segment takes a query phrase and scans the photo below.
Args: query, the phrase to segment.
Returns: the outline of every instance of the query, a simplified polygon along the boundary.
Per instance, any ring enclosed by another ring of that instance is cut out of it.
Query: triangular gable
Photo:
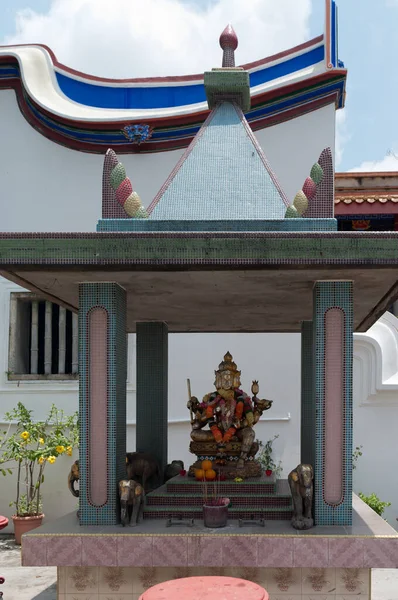
[[[267,161],[240,108],[232,102],[222,102],[212,112],[149,207],[150,219],[163,220],[190,220],[283,219],[289,203],[270,168]]]

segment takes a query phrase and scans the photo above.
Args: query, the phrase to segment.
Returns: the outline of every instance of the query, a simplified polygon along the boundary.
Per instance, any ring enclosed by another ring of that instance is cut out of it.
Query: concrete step
[[[228,517],[231,519],[247,519],[282,520],[290,520],[292,516],[292,511],[291,507],[261,507],[254,508],[236,507],[233,506],[228,509]],[[203,508],[198,506],[186,507],[172,506],[168,507],[150,506],[146,506],[144,510],[144,519],[165,519],[172,518],[194,519],[199,520],[203,519]]]
[[[249,507],[273,507],[278,508],[284,506],[292,507],[292,500],[290,495],[262,494],[239,494],[234,492],[228,494],[233,506]],[[177,506],[181,507],[190,506],[203,506],[203,495],[199,493],[197,494],[181,494],[159,493],[157,490],[147,495],[147,506],[156,506],[160,507],[171,506]]]
[[[289,488],[287,480],[276,480],[273,474],[269,477],[263,475],[259,478],[249,478],[241,482],[229,481],[225,481],[217,482],[216,485],[220,495],[227,496],[235,492],[243,494],[273,494],[282,490],[282,493],[290,494]],[[169,480],[165,485],[167,493],[178,494],[184,494],[191,493],[203,495],[203,489],[205,484],[190,477],[179,475]],[[214,489],[214,482],[207,482],[208,491]]]

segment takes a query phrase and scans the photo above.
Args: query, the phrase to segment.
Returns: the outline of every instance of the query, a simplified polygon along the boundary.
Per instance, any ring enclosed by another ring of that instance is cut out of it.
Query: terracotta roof
[[[348,205],[353,204],[366,204],[371,205],[378,203],[385,205],[389,203],[398,204],[398,172],[349,172],[347,173],[335,173],[335,205],[340,204]]]
[[[378,202],[384,204],[388,202],[398,203],[398,195],[387,195],[389,196],[381,195],[354,195],[339,195],[338,196],[336,192],[334,203],[336,204],[343,203],[347,205],[352,203],[361,204],[365,202],[371,204]]]

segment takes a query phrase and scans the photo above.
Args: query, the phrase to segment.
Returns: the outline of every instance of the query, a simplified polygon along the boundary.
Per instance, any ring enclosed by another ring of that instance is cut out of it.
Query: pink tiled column
[[[313,325],[314,355],[315,425],[315,523],[319,525],[351,525],[352,521],[352,384],[353,312],[352,281],[318,281],[314,288],[314,314]]]
[[[108,283],[81,283],[79,289],[79,388],[80,452],[79,462],[80,472],[80,525],[113,525],[119,523],[118,482],[125,477],[126,443],[126,366],[127,360],[126,327],[126,303],[125,292],[118,284]]]

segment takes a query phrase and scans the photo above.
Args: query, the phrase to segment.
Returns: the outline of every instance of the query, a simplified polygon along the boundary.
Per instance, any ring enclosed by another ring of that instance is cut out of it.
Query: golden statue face
[[[216,389],[222,389],[227,390],[240,387],[240,378],[238,374],[230,371],[223,371],[221,372],[216,372],[216,376],[215,385]]]
[[[229,352],[227,352],[222,363],[220,363],[219,368],[215,373],[215,385],[216,389],[222,389],[227,390],[239,387],[241,383],[240,380],[240,371],[238,371],[235,363],[233,362],[232,357]]]

